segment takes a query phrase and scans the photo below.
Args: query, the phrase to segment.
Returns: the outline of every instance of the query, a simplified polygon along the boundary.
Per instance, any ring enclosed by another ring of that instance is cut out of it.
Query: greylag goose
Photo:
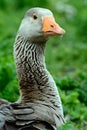
[[[56,84],[51,75],[48,71],[45,64],[44,49],[45,51],[46,42],[50,36],[63,35],[65,32],[55,21],[54,17],[51,11],[47,9],[41,8],[33,8],[28,10],[23,19],[18,31],[15,42],[14,47],[14,54],[18,77],[20,89],[20,100],[15,103],[10,103],[4,100],[1,100],[0,107],[0,130],[52,130],[56,130],[65,122],[63,112],[61,100],[58,92]]]

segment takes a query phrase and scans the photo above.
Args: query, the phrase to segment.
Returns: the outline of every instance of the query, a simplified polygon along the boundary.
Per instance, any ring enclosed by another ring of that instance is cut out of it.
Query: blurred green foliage
[[[0,97],[3,98],[7,99],[12,102],[17,100],[19,96],[18,85],[16,70],[14,62],[13,53],[13,45],[17,30],[22,18],[23,18],[24,14],[29,8],[37,6],[38,7],[42,7],[46,8],[51,9],[54,14],[55,17],[57,22],[66,30],[66,35],[63,37],[54,37],[49,40],[47,44],[46,53],[46,61],[48,70],[50,71],[54,78],[59,89],[63,104],[64,109],[65,117],[68,122],[63,126],[59,129],[62,130],[86,130],[87,128],[87,0],[78,0],[74,1],[66,0],[36,0],[38,1],[32,0],[33,1],[25,0],[13,0],[15,1],[9,0],[0,0],[0,54]],[[51,59],[50,57],[51,54]]]

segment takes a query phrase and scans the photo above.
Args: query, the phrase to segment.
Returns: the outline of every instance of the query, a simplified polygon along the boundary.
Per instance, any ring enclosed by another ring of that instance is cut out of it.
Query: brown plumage
[[[61,100],[55,83],[52,77],[46,68],[45,61],[44,53],[46,42],[50,36],[61,35],[62,35],[66,32],[55,22],[52,12],[50,10],[41,8],[32,8],[26,13],[19,28],[16,38],[14,46],[14,53],[15,61],[17,69],[18,76],[20,88],[20,99],[16,102],[18,103],[13,103],[13,104],[3,100],[0,101],[0,130],[45,130],[43,129],[52,130],[56,130],[65,122],[64,119]]]

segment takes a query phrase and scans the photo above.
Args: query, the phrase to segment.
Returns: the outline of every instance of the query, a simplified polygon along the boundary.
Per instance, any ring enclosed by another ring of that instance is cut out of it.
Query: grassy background
[[[54,37],[49,40],[47,44],[46,53],[46,61],[48,70],[50,71],[54,78],[59,89],[63,104],[64,112],[66,119],[70,121],[60,128],[60,130],[86,130],[87,128],[87,1],[85,0],[78,0],[74,1],[66,0],[36,0],[38,1],[33,0],[29,2],[29,0],[13,0],[15,1],[9,0],[0,0],[0,97],[3,98],[7,99],[12,102],[17,100],[19,96],[18,87],[18,82],[15,65],[14,63],[13,52],[13,47],[14,41],[18,28],[26,10],[32,7],[38,6],[39,7],[44,7],[50,9],[51,9],[54,14],[56,20],[66,31],[66,35],[63,37]]]

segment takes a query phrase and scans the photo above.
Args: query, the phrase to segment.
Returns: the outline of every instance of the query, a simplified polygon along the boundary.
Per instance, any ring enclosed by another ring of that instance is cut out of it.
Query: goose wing
[[[4,100],[1,100],[0,103],[0,130],[45,130],[43,129],[50,130],[56,130],[56,128],[49,123],[49,120],[47,123],[46,119],[44,119],[44,117],[47,118],[49,118],[49,115],[46,115],[45,112],[45,107],[43,112],[43,110],[41,110],[41,109],[36,112],[33,107],[34,103],[33,105],[32,103],[28,105],[29,104],[18,104],[16,103],[12,104],[7,101],[5,103]],[[52,123],[51,119],[50,120]],[[32,107],[29,107],[30,106]],[[41,114],[42,113],[44,114]]]

